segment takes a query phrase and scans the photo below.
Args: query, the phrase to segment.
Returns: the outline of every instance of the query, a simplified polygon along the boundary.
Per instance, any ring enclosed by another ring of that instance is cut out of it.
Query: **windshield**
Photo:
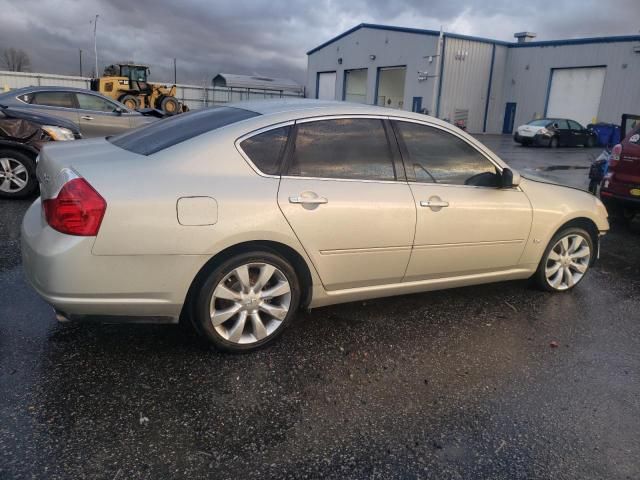
[[[111,143],[126,150],[143,155],[150,155],[207,132],[260,115],[255,112],[238,108],[226,107],[217,107],[181,114],[149,124],[149,125],[107,138]]]
[[[547,119],[537,119],[539,120],[534,120],[528,123],[527,125],[535,126],[539,126],[544,127],[551,123],[551,120]]]
[[[147,67],[140,67],[125,65],[121,67],[121,76],[127,77],[131,80],[134,81],[147,82]]]

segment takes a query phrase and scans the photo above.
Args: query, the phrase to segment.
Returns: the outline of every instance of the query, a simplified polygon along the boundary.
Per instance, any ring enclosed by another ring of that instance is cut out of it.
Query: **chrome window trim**
[[[413,185],[433,185],[450,187],[513,191],[523,192],[519,185],[509,189],[502,189],[498,187],[488,187],[468,185],[397,180],[380,180],[336,178],[280,175],[270,175],[263,172],[255,165],[241,147],[240,143],[245,140],[261,133],[277,128],[318,121],[355,118],[360,119],[374,119],[414,123],[437,129],[451,134],[467,144],[484,157],[501,172],[505,167],[501,165],[491,156],[491,152],[486,152],[482,150],[451,128],[427,121],[390,115],[372,114],[345,114],[323,115],[300,118],[277,123],[256,129],[237,138],[234,143],[237,150],[253,170],[259,175],[266,178],[273,178],[330,181]]]
[[[237,138],[234,143],[236,149],[252,169],[259,175],[266,178],[270,178],[281,179],[280,175],[267,174],[261,171],[253,162],[248,155],[242,148],[240,144],[245,140],[274,129],[295,125],[295,120],[288,120],[290,121],[281,122],[263,127],[260,128],[247,133]]]
[[[280,178],[284,179],[303,180],[337,181],[342,182],[374,183],[389,184],[399,184],[408,185],[408,182],[401,180],[382,180],[360,179],[338,178],[318,177],[296,176],[292,176],[284,175]]]

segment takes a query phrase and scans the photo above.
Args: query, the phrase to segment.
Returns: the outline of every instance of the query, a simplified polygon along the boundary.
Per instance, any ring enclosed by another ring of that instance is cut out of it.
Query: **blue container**
[[[605,147],[609,145],[614,145],[620,142],[620,127],[613,124],[601,123],[590,126],[597,135],[598,142],[598,146]]]

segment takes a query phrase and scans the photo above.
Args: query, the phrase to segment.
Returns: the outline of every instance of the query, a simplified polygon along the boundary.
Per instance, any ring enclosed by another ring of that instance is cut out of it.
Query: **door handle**
[[[447,207],[449,206],[449,202],[440,200],[431,200],[431,199],[427,201],[420,201],[420,207],[439,208]]]
[[[289,197],[289,202],[293,204],[308,204],[312,205],[327,204],[329,199],[322,197],[310,197],[294,196]]]
[[[83,116],[82,115],[81,119],[86,120],[88,120],[89,121],[94,119],[94,117],[87,115]]]

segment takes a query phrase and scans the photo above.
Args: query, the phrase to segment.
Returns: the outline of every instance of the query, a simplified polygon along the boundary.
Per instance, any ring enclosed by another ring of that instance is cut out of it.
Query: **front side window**
[[[401,140],[404,144],[409,159],[405,159],[407,168],[414,173],[416,182],[495,187],[499,186],[499,177],[495,166],[483,155],[473,147],[463,140],[445,131],[425,125],[407,122],[397,122],[396,126]]]
[[[39,105],[69,108],[74,108],[74,94],[70,92],[35,92],[30,102],[30,103]]]
[[[298,124],[295,146],[288,172],[292,176],[369,180],[395,180],[395,172],[391,152],[382,120],[378,119],[335,119]]]
[[[563,130],[568,130],[569,128],[569,126],[567,120],[559,119],[560,120],[555,120],[554,122],[557,126],[558,129]]]
[[[103,112],[113,112],[116,110],[117,106],[114,104],[94,95],[84,94],[76,94],[78,103],[80,109],[96,111]]]
[[[265,174],[274,175],[279,174],[280,165],[291,127],[286,126],[277,128],[258,134],[246,139],[239,144],[241,148],[259,170]]]

